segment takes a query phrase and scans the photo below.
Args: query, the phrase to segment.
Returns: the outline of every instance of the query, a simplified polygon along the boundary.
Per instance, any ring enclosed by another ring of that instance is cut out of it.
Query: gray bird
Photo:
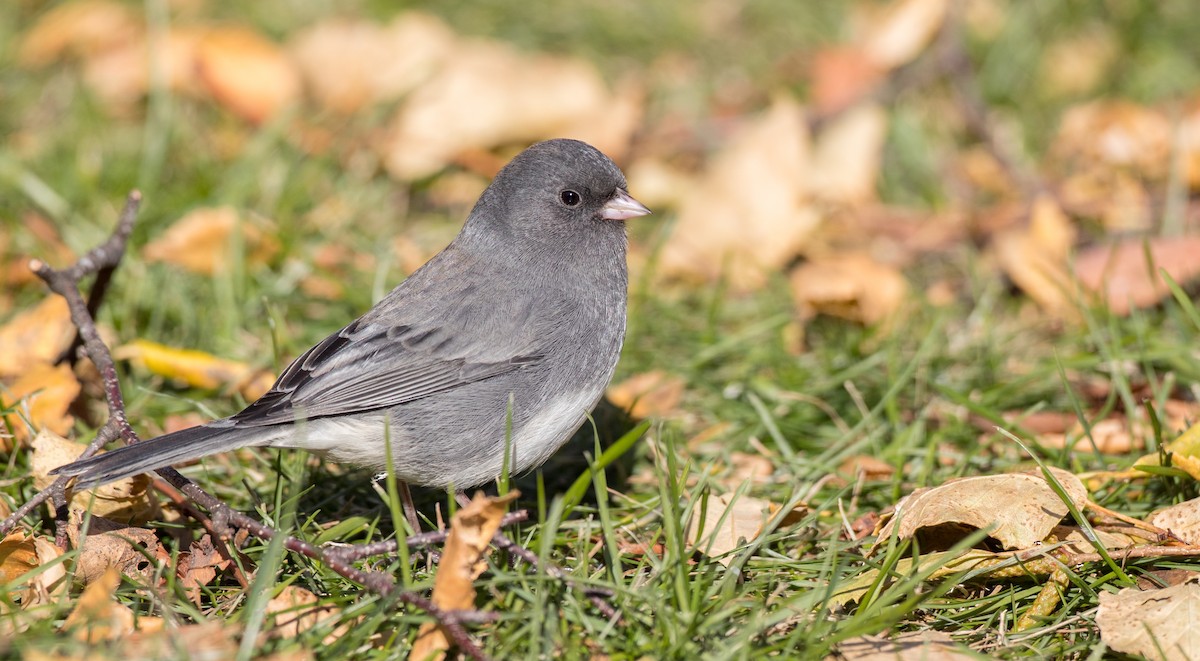
[[[341,463],[386,470],[385,438],[390,441],[395,476],[404,483],[462,490],[496,480],[504,464],[508,419],[511,414],[511,471],[516,474],[538,467],[567,441],[601,397],[617,365],[626,326],[627,273],[625,220],[651,212],[628,194],[625,176],[609,158],[585,142],[561,139],[532,145],[503,168],[479,199],[455,240],[400,284],[368,312],[302,354],[286,368],[269,391],[236,415],[148,440],[58,468],[54,473],[76,476],[78,485],[94,486],[157,468],[248,446],[305,449]]]

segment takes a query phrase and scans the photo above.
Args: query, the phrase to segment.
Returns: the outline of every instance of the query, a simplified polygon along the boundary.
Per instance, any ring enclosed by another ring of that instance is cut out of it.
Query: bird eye
[[[578,205],[581,201],[581,197],[579,193],[573,190],[563,190],[560,194],[560,199],[565,205],[573,207]]]

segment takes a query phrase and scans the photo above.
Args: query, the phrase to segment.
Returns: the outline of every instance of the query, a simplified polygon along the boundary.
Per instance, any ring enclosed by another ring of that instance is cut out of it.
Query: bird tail
[[[163,467],[243,447],[269,444],[271,435],[263,433],[265,428],[239,428],[235,426],[222,426],[217,422],[181,430],[130,445],[54,469],[49,473],[77,477],[76,483],[79,487],[90,488]]]

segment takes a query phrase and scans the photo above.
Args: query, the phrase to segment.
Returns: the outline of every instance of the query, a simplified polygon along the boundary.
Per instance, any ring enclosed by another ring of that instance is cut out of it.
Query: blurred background
[[[660,494],[668,454],[694,465],[679,489],[729,493],[740,489],[778,505],[801,493],[812,502],[854,494],[846,503],[813,510],[803,531],[770,542],[787,562],[760,573],[763,595],[786,583],[825,585],[834,552],[855,553],[881,512],[917,487],[1028,466],[1029,455],[995,430],[1005,424],[1051,464],[1079,471],[1124,468],[1197,420],[1200,318],[1190,300],[1200,268],[1200,14],[1191,0],[844,0],[616,0],[576,2],[214,2],[210,0],[9,0],[0,4],[0,393],[8,410],[0,450],[9,470],[0,505],[27,497],[25,442],[41,427],[82,439],[104,418],[95,374],[52,364],[74,334],[63,307],[26,269],[31,256],[63,266],[109,235],[127,192],[139,188],[145,199],[131,245],[98,321],[122,368],[131,421],[146,436],[232,413],[262,392],[289,358],[360,313],[449,241],[498,167],[534,140],[571,136],[594,143],[624,167],[632,194],[656,213],[632,222],[630,331],[609,401],[638,419],[654,419],[652,441],[636,445],[616,513],[635,532]],[[1159,480],[1099,487],[1094,496],[1132,515],[1196,495],[1195,481],[1170,472]],[[207,469],[235,471],[213,488],[243,506],[248,486],[270,483],[218,458]],[[730,606],[747,637],[782,626],[764,607]],[[1029,646],[1091,654],[1095,633],[1067,640],[1049,633]],[[725,641],[726,613],[671,641]],[[823,651],[842,620],[831,618],[819,627],[786,629]],[[977,621],[965,621],[978,650],[1004,647]],[[305,506],[342,516],[342,492]],[[628,638],[633,651],[656,639],[652,620]],[[655,548],[622,540],[628,558]]]

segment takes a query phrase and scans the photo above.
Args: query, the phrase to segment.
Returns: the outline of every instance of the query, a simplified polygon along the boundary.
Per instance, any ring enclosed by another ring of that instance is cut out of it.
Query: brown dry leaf
[[[493,498],[477,493],[470,503],[454,514],[435,578],[431,601],[440,608],[446,610],[460,610],[473,608],[475,596],[474,580],[486,569],[486,554],[509,503],[519,496],[519,492],[513,491],[502,497]],[[414,660],[443,659],[451,643],[435,622],[423,623],[408,658]]]
[[[144,581],[156,575],[156,564],[169,564],[170,557],[153,532],[147,529],[129,526],[97,516],[91,515],[86,537],[81,538],[80,532],[83,516],[81,512],[72,510],[70,517],[72,523],[68,531],[72,544],[81,550],[76,565],[75,579],[85,584],[89,584],[101,578],[109,568],[115,568],[122,573]]]
[[[1200,498],[1195,498],[1160,510],[1152,514],[1146,521],[1157,527],[1169,530],[1189,544],[1200,545]]]
[[[837,117],[816,136],[807,186],[812,198],[844,205],[860,205],[875,198],[877,180],[880,168],[888,123],[887,115],[881,106],[874,104],[864,104]]]
[[[150,489],[151,479],[146,475],[137,475],[91,489],[72,492],[71,507],[126,524],[138,525],[162,518],[162,513],[158,499]],[[49,471],[70,463],[78,458],[86,446],[66,439],[50,430],[42,430],[31,442],[30,472],[38,489],[44,488],[53,482],[57,476],[49,475]]]
[[[415,90],[391,122],[388,138],[379,145],[389,174],[398,179],[409,180],[430,176],[452,162],[458,154],[473,149],[488,149],[508,143],[525,142],[551,137],[594,137],[578,132],[579,124],[607,111],[616,100],[592,65],[581,60],[522,54],[506,44],[475,40],[462,42],[435,75]],[[595,144],[597,148],[614,155],[624,150],[629,134],[617,137],[612,144]],[[544,84],[548,79],[556,82],[551,86]]]
[[[172,27],[160,38],[148,40],[144,37],[124,42],[118,46],[87,58],[84,63],[83,76],[90,89],[113,110],[122,111],[132,106],[146,95],[150,87],[153,70],[161,73],[164,85],[169,90],[195,97],[203,96],[204,89],[198,76],[199,43],[206,33],[205,29]]]
[[[651,417],[668,417],[676,413],[684,391],[685,382],[682,377],[668,374],[659,369],[631,376],[620,383],[610,386],[605,395],[612,404],[630,413],[634,418],[643,419]]]
[[[809,73],[812,83],[811,97],[816,111],[824,116],[837,113],[859,101],[884,80],[885,72],[863,48],[855,46],[833,46],[819,51],[812,57]]]
[[[1103,100],[1090,102],[1070,108],[1064,113],[1059,130],[1050,151],[1056,159],[1085,168],[1100,166],[1112,168],[1127,168],[1149,179],[1160,179],[1166,176],[1171,160],[1173,133],[1171,122],[1164,112],[1122,100]]]
[[[239,633],[234,626],[221,621],[212,621],[181,626],[160,626],[149,630],[142,624],[146,619],[155,620],[159,619],[140,616],[137,622],[139,629],[127,638],[122,639],[119,648],[126,659],[231,659],[236,657],[238,648],[235,638]],[[260,657],[267,660],[272,657]]]
[[[1200,586],[1193,581],[1162,589],[1145,591],[1134,588],[1125,588],[1116,593],[1100,592],[1096,623],[1100,631],[1102,641],[1115,651],[1167,661],[1184,661],[1200,658],[1200,630],[1195,625],[1197,614],[1200,610]]]
[[[336,615],[336,610],[330,606],[318,606],[318,597],[310,591],[295,585],[284,586],[280,593],[267,602],[266,613],[274,616],[274,625],[270,632],[272,636],[282,638],[293,638],[319,625],[325,620]]]
[[[0,585],[13,584],[23,576],[36,569],[50,563],[63,554],[62,550],[49,541],[36,536],[26,536],[24,532],[18,530],[10,533],[0,542]],[[30,579],[20,597],[21,608],[26,609],[38,604],[47,603],[52,595],[60,593],[66,586],[66,569],[64,563],[59,563],[54,566],[42,571]]]
[[[33,308],[24,311],[14,317],[0,329],[0,378],[19,376],[24,374],[36,365],[52,363],[70,344],[75,333],[66,301],[60,296],[50,295]]]
[[[646,157],[635,161],[625,169],[630,190],[637,192],[637,199],[650,208],[658,212],[667,208],[677,208],[694,188],[696,184],[691,175],[658,158]]]
[[[146,340],[139,339],[117,348],[112,354],[119,360],[129,360],[140,368],[191,387],[209,389],[227,388],[236,389],[249,399],[255,399],[266,391],[275,380],[271,374],[241,362],[223,359],[201,351],[170,347]]]
[[[1040,444],[1049,448],[1064,448],[1069,444],[1075,452],[1099,452],[1105,454],[1124,454],[1144,448],[1148,425],[1136,421],[1132,424],[1123,417],[1114,417],[1094,422],[1090,427],[1090,433],[1076,420],[1070,429],[1064,433],[1049,432],[1038,435],[1037,439]]]
[[[884,71],[902,66],[916,59],[937,34],[945,20],[949,0],[894,0],[880,11],[867,18],[867,25],[860,41],[869,59]]]
[[[1093,553],[1097,549],[1093,538],[1107,550],[1113,551],[1126,550],[1136,546],[1144,546],[1149,541],[1146,537],[1099,529],[1095,529],[1086,533],[1078,526],[1070,525],[1064,525],[1054,528],[1049,537],[1063,543],[1066,550],[1072,553]],[[1152,533],[1142,533],[1148,537]]]
[[[736,290],[754,289],[765,283],[767,273],[777,271],[798,254],[821,219],[807,198],[806,183],[809,172],[809,137],[800,106],[787,97],[780,97],[765,114],[746,123],[713,158],[693,191],[682,202],[673,232],[660,253],[659,269],[666,276],[710,280],[724,274]]]
[[[76,605],[64,623],[64,629],[72,630],[75,638],[90,645],[122,638],[134,632],[134,615],[128,607],[115,601],[115,593],[120,584],[121,572],[115,567],[108,567],[90,583],[77,600]]]
[[[775,470],[775,465],[770,459],[759,454],[755,454],[739,452],[732,452],[729,457],[731,472],[720,482],[731,489],[736,489],[744,484],[757,485],[769,482]]]
[[[697,551],[715,559],[726,566],[734,560],[736,554],[731,552],[756,539],[762,532],[767,522],[781,508],[777,504],[742,494],[729,493],[717,495],[709,495],[706,503],[696,503],[693,507],[687,539]],[[807,512],[805,506],[799,506],[785,518],[784,523],[797,520]]]
[[[258,124],[267,121],[299,99],[301,87],[299,72],[283,50],[276,44],[257,33],[240,26],[208,30],[197,44],[197,67],[200,79],[213,97],[230,111],[248,121]]]
[[[950,635],[940,631],[927,630],[902,633],[890,638],[883,635],[863,636],[846,640],[837,646],[838,658],[847,661],[953,661],[978,659],[976,655],[956,647]]]
[[[1066,270],[1067,258],[1075,240],[1076,229],[1051,197],[1041,196],[1033,203],[1028,227],[1002,231],[993,238],[993,246],[1001,267],[1011,280],[1047,312],[1060,316],[1071,316],[1076,312],[1072,304],[1072,287]]]
[[[68,432],[74,424],[74,417],[68,411],[71,404],[79,395],[81,387],[69,365],[65,364],[57,366],[43,364],[32,367],[6,389],[0,390],[0,404],[6,407],[13,406],[24,400],[18,411],[25,412],[34,431],[49,429],[60,435]],[[30,429],[23,421],[24,417],[15,413],[4,417],[14,431],[17,442],[30,438]]]
[[[1075,260],[1074,268],[1081,285],[1100,296],[1114,314],[1126,316],[1134,309],[1151,307],[1171,293],[1160,271],[1165,271],[1179,284],[1185,286],[1200,275],[1200,260],[1195,259],[1200,252],[1200,236],[1181,237],[1141,237],[1124,239],[1110,246],[1096,246],[1082,251]]]
[[[876,457],[869,455],[854,455],[843,461],[839,466],[838,473],[857,479],[860,475],[865,480],[877,481],[888,480],[895,474],[896,470],[894,466]]]
[[[222,554],[216,547],[210,535],[206,534],[199,539],[192,542],[186,552],[180,554],[179,561],[176,566],[176,575],[191,600],[197,605],[201,604],[203,597],[202,588],[210,584],[220,572],[225,571],[232,563],[231,559]]]
[[[142,248],[146,261],[170,263],[199,274],[212,275],[226,269],[237,241],[243,242],[245,258],[250,264],[263,264],[278,252],[279,246],[275,238],[257,227],[231,207],[196,208],[174,223],[159,237]],[[235,230],[241,236],[234,236]]]
[[[900,539],[910,539],[919,534],[922,538],[922,549],[945,549],[973,530],[991,528],[990,537],[997,540],[1006,549],[1027,549],[1044,540],[1070,511],[1041,475],[1013,474],[974,477],[955,480],[934,488],[916,491],[897,504],[895,513],[879,532],[878,544],[886,542],[896,527]],[[1077,508],[1083,509],[1088,502],[1086,489],[1077,477],[1065,471],[1051,469]]]
[[[320,22],[298,34],[289,45],[289,49],[313,97],[323,106],[336,112],[350,115],[371,104],[397,99],[428,78],[452,51],[456,38],[452,30],[438,18],[421,12],[405,12],[385,27],[369,21],[336,19]]]
[[[829,255],[803,264],[794,270],[790,277],[793,299],[803,318],[825,314],[868,325],[878,324],[887,320],[900,310],[907,296],[908,284],[903,275],[893,267],[879,263],[867,255],[858,252],[838,255]]]
[[[70,53],[92,55],[118,46],[140,36],[142,28],[139,20],[130,8],[123,3],[106,0],[83,0],[61,4],[42,15],[31,29],[27,31],[18,48],[18,60],[23,66],[34,67],[44,66]]]

